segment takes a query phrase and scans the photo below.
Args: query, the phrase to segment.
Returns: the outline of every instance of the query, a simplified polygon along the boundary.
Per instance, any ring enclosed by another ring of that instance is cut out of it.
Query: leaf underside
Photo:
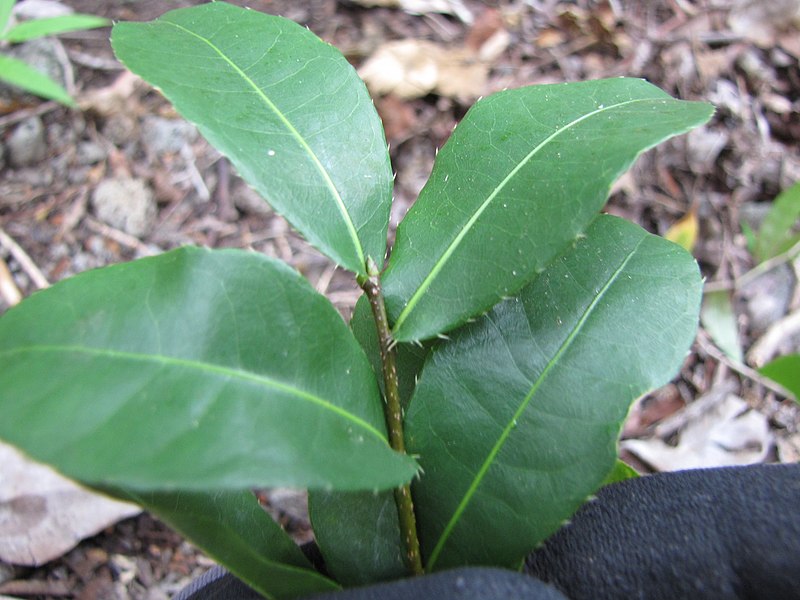
[[[314,245],[346,269],[364,275],[366,256],[379,260],[384,256],[391,196],[392,174],[381,122],[362,81],[341,53],[306,29],[288,20],[219,2],[171,11],[150,23],[118,23],[111,38],[114,51],[126,67],[160,89],[184,117],[195,123],[210,143],[230,158],[243,178]]]
[[[188,247],[155,257],[84,273],[32,296],[0,319],[0,436],[69,476],[93,485],[111,485],[140,490],[179,490],[240,489],[271,485],[349,489],[385,489],[409,480],[416,470],[413,461],[392,451],[387,443],[378,387],[365,355],[333,306],[294,271],[279,261],[245,251],[211,251]]]
[[[408,452],[419,456],[424,475],[412,485],[427,568],[440,569],[464,564],[518,567],[524,556],[553,532],[600,485],[615,463],[617,436],[632,400],[669,380],[681,364],[696,330],[702,283],[694,259],[676,245],[615,217],[600,216],[590,225],[585,237],[562,255],[516,297],[498,305],[484,317],[459,331],[434,351],[424,369],[405,421]]]
[[[496,93],[476,103],[438,154],[433,172],[419,198],[398,227],[396,241],[383,281],[394,337],[400,341],[426,339],[449,330],[518,291],[583,232],[605,202],[611,186],[639,154],[670,137],[685,132],[709,119],[714,109],[706,103],[678,101],[643,80],[619,78],[575,83],[533,86]]]

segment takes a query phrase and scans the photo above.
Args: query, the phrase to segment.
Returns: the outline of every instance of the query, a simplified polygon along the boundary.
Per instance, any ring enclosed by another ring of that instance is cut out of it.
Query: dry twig
[[[49,287],[50,283],[42,272],[22,247],[0,227],[0,245],[8,250],[37,287],[37,288],[42,289]]]

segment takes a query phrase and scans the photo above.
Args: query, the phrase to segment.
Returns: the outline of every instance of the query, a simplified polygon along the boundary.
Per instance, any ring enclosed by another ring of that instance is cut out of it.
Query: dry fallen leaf
[[[490,65],[505,49],[509,42],[508,32],[500,29],[475,50],[465,47],[447,48],[426,40],[409,39],[389,42],[380,46],[359,70],[359,74],[366,83],[372,93],[376,95],[392,94],[407,99],[420,97],[433,93],[448,97],[472,99],[485,93]]]
[[[37,566],[61,556],[83,539],[92,536],[118,521],[138,514],[141,510],[138,506],[109,499],[80,487],[49,468],[28,459],[11,446],[0,442],[0,462],[3,466],[0,475],[0,560],[9,563],[30,566]]]
[[[679,245],[689,252],[692,252],[696,243],[698,235],[699,227],[696,211],[693,207],[689,212],[676,222],[665,232],[664,237],[669,240]]]
[[[658,471],[670,471],[686,469],[753,464],[760,463],[766,459],[773,442],[766,416],[751,409],[744,400],[724,389],[712,391],[664,421],[656,429],[654,437],[647,439],[632,439],[621,442],[620,447],[629,452]],[[678,442],[670,445],[664,440],[674,440]]]

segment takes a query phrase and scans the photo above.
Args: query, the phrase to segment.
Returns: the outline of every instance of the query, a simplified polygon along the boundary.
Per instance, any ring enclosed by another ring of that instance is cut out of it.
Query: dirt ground
[[[356,67],[362,67],[386,41],[423,39],[449,51],[449,68],[439,85],[413,98],[399,92],[376,96],[397,173],[393,225],[406,212],[429,174],[436,152],[477,96],[522,85],[622,76],[643,77],[681,99],[712,101],[718,110],[709,125],[648,152],[615,187],[607,209],[661,235],[686,215],[696,219],[700,229],[693,250],[710,289],[731,290],[743,367],[727,356],[702,328],[678,378],[640,401],[634,409],[623,437],[642,440],[663,439],[667,448],[626,452],[625,457],[642,471],[685,467],[685,456],[715,456],[730,462],[793,462],[800,456],[798,410],[751,369],[776,355],[800,351],[800,328],[774,327],[795,317],[800,309],[796,261],[787,260],[758,277],[747,275],[756,263],[746,244],[744,223],[755,228],[776,195],[800,179],[800,34],[792,17],[800,3],[789,1],[708,0],[602,1],[517,0],[440,2],[457,8],[456,14],[412,14],[397,8],[367,7],[368,2],[255,0],[234,3],[297,20],[340,49]],[[72,88],[82,111],[4,91],[0,95],[0,140],[6,146],[0,166],[0,263],[21,295],[85,269],[157,253],[186,243],[255,249],[290,262],[347,315],[359,294],[350,276],[338,270],[303,241],[238,179],[227,163],[150,88],[127,77],[110,50],[108,28],[62,36],[61,70],[73,72]],[[3,565],[0,569],[0,597],[165,599],[212,563],[151,516],[144,515],[119,523],[56,560],[38,568]],[[62,2],[78,11],[124,20],[149,20],[162,14],[166,3],[153,0],[72,0]],[[149,198],[151,208],[139,214],[107,217],[98,198],[100,188],[113,189],[122,180],[139,182],[135,194]],[[42,125],[44,145],[28,160],[9,146],[16,130],[34,119]],[[696,453],[681,445],[680,433],[693,419],[732,442],[721,450],[695,431]],[[280,509],[286,524],[304,540],[309,533],[293,511]],[[716,417],[687,409],[711,398]],[[0,313],[13,302],[13,294],[0,294]],[[175,0],[170,8],[200,3]]]

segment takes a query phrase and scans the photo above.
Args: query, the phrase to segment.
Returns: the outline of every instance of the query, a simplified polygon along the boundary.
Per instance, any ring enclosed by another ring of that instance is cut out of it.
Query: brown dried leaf
[[[29,460],[14,448],[0,441],[0,462],[3,466],[0,477],[0,560],[10,563],[31,566],[41,565],[64,554],[84,538],[89,537],[118,521],[138,514],[141,510],[138,506],[111,500],[80,487],[49,468]]]
[[[490,65],[465,48],[446,48],[425,40],[408,39],[390,42],[380,46],[359,70],[359,74],[365,81],[373,94],[380,95],[393,94],[401,98],[415,98],[434,93],[449,97],[474,98],[484,93]]]
[[[655,436],[649,439],[636,439],[624,440],[619,446],[658,471],[668,471],[697,468],[754,464],[764,462],[773,443],[773,439],[766,416],[751,409],[744,400],[724,390],[713,390],[664,421],[656,429]],[[675,444],[666,443],[677,439]]]

